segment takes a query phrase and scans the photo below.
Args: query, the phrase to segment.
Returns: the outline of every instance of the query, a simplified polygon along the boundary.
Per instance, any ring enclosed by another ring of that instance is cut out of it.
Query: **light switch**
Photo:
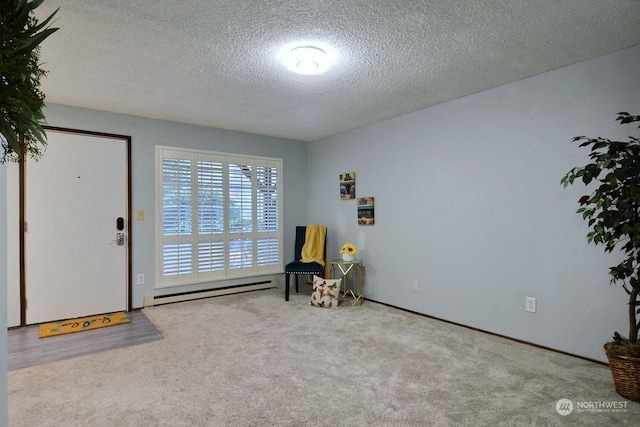
[[[137,210],[136,213],[136,220],[144,220],[144,210]]]

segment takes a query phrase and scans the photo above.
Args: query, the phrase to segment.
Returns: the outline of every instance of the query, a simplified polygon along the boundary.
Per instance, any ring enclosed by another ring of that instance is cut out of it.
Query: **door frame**
[[[126,225],[127,269],[126,286],[127,302],[126,300],[127,311],[132,311],[132,229],[131,225],[132,211],[132,184],[131,177],[132,173],[131,156],[131,136],[91,131],[69,128],[43,125],[44,131],[52,131],[71,134],[92,136],[120,140],[126,144],[126,171],[127,175],[126,180],[127,192]],[[25,233],[26,173],[25,158],[23,157],[19,163],[19,231],[20,293],[20,327],[27,326],[26,276]]]

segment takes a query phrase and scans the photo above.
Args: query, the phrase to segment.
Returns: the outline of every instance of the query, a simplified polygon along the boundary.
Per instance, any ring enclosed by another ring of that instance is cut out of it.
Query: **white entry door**
[[[128,140],[96,135],[47,130],[48,144],[45,154],[38,162],[28,161],[25,166],[25,275],[26,323],[31,324],[126,310],[129,284],[128,279]]]

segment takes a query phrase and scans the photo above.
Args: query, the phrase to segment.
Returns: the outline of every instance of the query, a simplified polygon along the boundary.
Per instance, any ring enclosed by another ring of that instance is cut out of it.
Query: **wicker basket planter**
[[[605,347],[605,352],[607,356],[612,374],[616,391],[620,395],[625,398],[633,401],[640,402],[640,358],[630,357],[617,355],[609,351]]]

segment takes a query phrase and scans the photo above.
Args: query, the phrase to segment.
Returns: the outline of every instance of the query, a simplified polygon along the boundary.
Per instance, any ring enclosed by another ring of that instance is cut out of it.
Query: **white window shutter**
[[[158,287],[171,286],[263,274],[274,274],[282,271],[282,223],[281,212],[282,194],[281,181],[282,161],[278,159],[262,158],[164,147],[156,147],[160,168],[157,186],[157,205],[162,214],[158,234],[158,259],[160,267],[157,283]]]

